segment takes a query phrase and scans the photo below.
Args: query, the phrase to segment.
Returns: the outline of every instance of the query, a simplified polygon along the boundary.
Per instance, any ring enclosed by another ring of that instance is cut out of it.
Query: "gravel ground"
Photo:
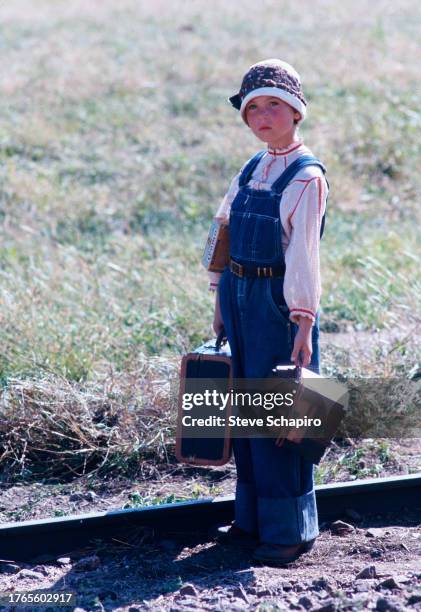
[[[137,610],[171,611],[206,610],[257,610],[263,612],[282,610],[318,610],[326,612],[338,610],[421,610],[421,513],[409,510],[403,517],[393,514],[349,521],[344,525],[322,524],[320,536],[311,552],[286,568],[273,568],[254,563],[249,552],[230,546],[217,544],[204,534],[186,534],[157,536],[145,531],[111,547],[84,550],[50,562],[27,565],[0,561],[0,590],[5,591],[61,590],[76,593],[76,610],[117,610],[133,612]]]

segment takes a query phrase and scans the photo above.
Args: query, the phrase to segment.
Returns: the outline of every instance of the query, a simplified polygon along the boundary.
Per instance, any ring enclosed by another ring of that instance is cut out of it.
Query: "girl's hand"
[[[291,355],[291,359],[297,367],[300,365],[304,367],[308,366],[310,364],[312,352],[312,321],[307,317],[300,317],[298,324],[299,329],[295,337],[293,351]],[[300,351],[301,353],[301,363],[299,360]]]
[[[216,293],[215,307],[213,325],[213,329],[216,335],[218,335],[224,326],[220,309],[219,296],[218,290]]]

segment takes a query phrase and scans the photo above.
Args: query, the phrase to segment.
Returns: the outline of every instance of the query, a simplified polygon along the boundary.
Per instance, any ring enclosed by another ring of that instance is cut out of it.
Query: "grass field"
[[[310,112],[300,131],[306,143],[326,164],[331,187],[322,256],[322,331],[367,335],[371,358],[347,360],[327,347],[323,363],[327,374],[393,376],[415,371],[419,363],[419,308],[421,288],[419,269],[420,149],[419,138],[421,93],[419,88],[420,18],[417,0],[364,2],[265,0],[261,2],[173,2],[22,0],[0,6],[0,45],[3,67],[0,77],[0,315],[2,334],[0,352],[3,416],[0,422],[0,465],[6,468],[4,478],[31,476],[60,461],[76,472],[92,465],[121,466],[149,454],[165,459],[173,441],[173,402],[169,400],[168,380],[175,380],[180,355],[211,336],[212,300],[200,259],[209,224],[234,172],[260,145],[227,102],[248,66],[265,57],[282,57],[300,71]]]

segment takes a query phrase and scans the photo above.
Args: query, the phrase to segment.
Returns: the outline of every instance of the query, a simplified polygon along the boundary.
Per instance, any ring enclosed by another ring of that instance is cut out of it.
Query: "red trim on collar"
[[[272,149],[268,148],[268,152],[270,155],[279,156],[283,156],[288,154],[296,150],[304,144],[302,142],[297,143],[299,144],[293,143],[294,146],[291,148],[286,150],[278,149]]]

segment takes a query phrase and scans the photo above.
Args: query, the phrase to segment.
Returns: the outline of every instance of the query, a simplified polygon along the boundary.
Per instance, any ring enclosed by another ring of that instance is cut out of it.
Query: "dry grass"
[[[52,375],[43,378],[19,380],[11,379],[2,397],[0,428],[1,453],[0,463],[3,467],[3,480],[28,480],[39,479],[60,480],[80,476],[94,472],[100,473],[112,469],[114,473],[141,474],[141,460],[151,458],[160,461],[168,461],[168,452],[172,452],[174,420],[176,412],[176,369],[167,362],[158,358],[139,364],[139,369],[120,375],[111,371],[101,380],[91,384],[78,385]]]

